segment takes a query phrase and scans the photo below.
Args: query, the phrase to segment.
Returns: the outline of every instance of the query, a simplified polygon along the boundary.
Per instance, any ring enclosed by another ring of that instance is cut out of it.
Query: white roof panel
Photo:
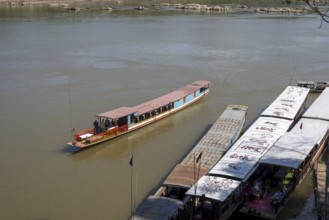
[[[268,116],[284,118],[294,120],[297,115],[303,105],[310,90],[311,89],[293,86],[288,86],[278,97],[261,115],[262,116]]]
[[[292,129],[290,132],[290,133],[299,134],[304,134],[308,136],[309,137],[315,138],[317,140],[317,144],[319,144],[322,142],[321,141],[326,134],[329,128],[329,121],[327,121],[316,119],[303,118],[298,121],[298,122]]]
[[[240,179],[244,179],[249,173],[257,163],[258,161],[268,150],[277,140],[278,138],[288,130],[292,123],[292,121],[290,120],[274,118],[268,118],[262,117],[257,119],[254,123],[244,134],[231,148],[213,168],[209,172],[209,174],[214,175],[230,176],[231,177]]]
[[[283,135],[280,138],[271,148],[260,160],[260,163],[269,164],[287,167],[297,169],[307,156],[316,144],[317,138],[313,138],[307,137],[307,135],[292,133],[287,132]]]
[[[303,116],[303,118],[312,118],[325,120],[329,120],[329,103],[328,105],[329,97],[329,88],[327,87],[321,94],[313,103],[305,113]]]
[[[186,195],[196,196],[200,197],[204,194],[206,198],[209,198],[218,201],[225,201],[226,198],[239,186],[241,182],[221,177],[207,176],[203,176],[195,185],[186,192]],[[197,190],[195,194],[195,186]]]

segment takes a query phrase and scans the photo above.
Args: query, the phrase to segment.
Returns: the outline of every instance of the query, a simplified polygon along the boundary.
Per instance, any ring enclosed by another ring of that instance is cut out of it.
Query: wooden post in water
[[[328,180],[329,176],[328,178],[329,174],[329,158],[326,163],[326,175],[325,190],[325,199],[324,203],[325,205],[324,214],[324,218],[327,219],[328,219]]]
[[[131,167],[131,218],[132,220],[134,215],[133,211],[133,154],[129,163]]]

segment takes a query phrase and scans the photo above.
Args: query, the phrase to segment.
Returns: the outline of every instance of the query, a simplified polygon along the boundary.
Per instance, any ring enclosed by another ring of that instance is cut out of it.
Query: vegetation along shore
[[[132,9],[141,11],[158,10],[166,10],[170,9],[175,10],[184,10],[208,12],[243,12],[266,13],[289,14],[304,14],[313,13],[313,11],[304,1],[288,0],[283,0],[279,1],[273,0],[254,0],[240,1],[242,0],[225,1],[198,0],[192,1],[185,0],[179,1],[175,0],[171,1],[151,0],[140,1],[128,0],[110,0],[106,1],[102,0],[99,1],[85,0],[9,0],[0,0],[0,7],[3,8],[39,7],[60,8],[64,10],[72,10],[79,11],[96,9],[101,10],[113,10]],[[329,2],[329,0],[318,0],[314,3],[326,9]]]

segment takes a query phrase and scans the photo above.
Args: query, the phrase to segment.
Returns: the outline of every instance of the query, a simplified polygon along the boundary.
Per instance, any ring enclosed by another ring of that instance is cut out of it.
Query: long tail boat
[[[109,140],[140,128],[172,114],[186,107],[202,98],[209,93],[209,86],[210,82],[206,81],[196,81],[191,84],[149,101],[133,107],[121,107],[107,112],[101,113],[96,115],[96,119],[94,123],[94,127],[88,129],[74,134],[74,141],[67,143],[67,145],[77,148],[78,150],[86,148]]]

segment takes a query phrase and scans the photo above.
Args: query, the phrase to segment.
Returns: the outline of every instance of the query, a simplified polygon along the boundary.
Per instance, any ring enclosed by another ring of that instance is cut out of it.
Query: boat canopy
[[[297,116],[301,109],[303,105],[310,90],[311,89],[293,86],[288,86],[278,97],[261,115],[262,116],[270,116],[284,118],[292,120]]]
[[[169,216],[174,214],[183,204],[180,200],[174,199],[173,199],[166,197],[149,196],[146,201],[145,200],[142,204],[134,214],[133,219],[140,220],[145,220],[149,219],[156,220],[167,220]]]
[[[144,114],[165,106],[170,104],[187,96],[204,87],[209,87],[207,86],[211,83],[207,81],[196,81],[196,82],[171,92],[165,95],[161,96],[157,98],[133,107],[122,107],[106,112],[96,115],[98,117],[109,118],[114,119],[123,117],[134,114],[136,116]]]
[[[190,188],[196,181],[196,176],[199,172],[199,177],[200,177],[206,174],[209,169],[208,168],[200,167],[196,164],[195,166],[193,165],[186,165],[178,164],[166,179],[163,184],[163,185],[168,186],[170,186],[182,188]]]
[[[280,138],[266,154],[261,158],[260,163],[264,164],[268,164],[280,166],[297,169],[303,162],[309,154],[313,148],[317,145],[318,138],[314,137],[309,137],[305,134],[301,134],[291,133],[288,132],[283,135]]]
[[[312,104],[305,113],[304,112],[303,118],[309,118],[320,119],[329,121],[329,107],[328,103],[329,97],[329,88],[327,87]]]
[[[121,108],[114,109],[114,110],[103,113],[97,115],[97,117],[110,118],[114,119],[123,117],[129,115],[137,113],[137,109],[132,107],[119,107]]]
[[[329,128],[329,121],[321,120],[317,119],[301,118],[298,123],[294,126],[290,132],[290,133],[299,134],[303,134],[317,138],[317,144],[319,144],[320,145],[323,139],[327,133]]]
[[[288,130],[291,125],[293,121],[284,119],[276,118],[271,118],[259,117],[252,125],[244,134],[230,149],[222,158],[209,172],[210,175],[223,176],[229,177],[241,180],[245,180],[245,179],[257,164],[259,160],[277,140],[278,138]]]
[[[200,197],[205,196],[205,197],[213,200],[222,202],[226,200],[229,195],[236,189],[237,189],[241,182],[239,181],[234,180],[221,177],[209,176],[203,176],[195,185],[186,192],[186,195],[195,196]]]

